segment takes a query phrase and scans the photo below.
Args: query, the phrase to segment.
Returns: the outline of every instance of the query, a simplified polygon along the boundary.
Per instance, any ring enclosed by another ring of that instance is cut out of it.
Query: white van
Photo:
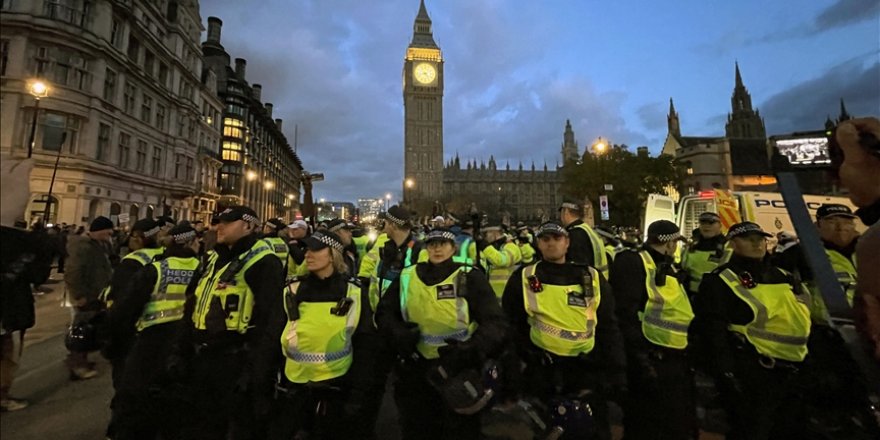
[[[646,238],[647,227],[651,222],[662,219],[673,221],[681,228],[682,235],[689,238],[692,231],[697,228],[699,215],[706,211],[717,212],[715,194],[712,190],[682,197],[677,207],[672,198],[658,194],[649,194],[644,211],[643,229]],[[766,231],[775,235],[779,232],[786,231],[795,232],[781,194],[769,192],[732,192],[742,221],[751,221],[757,223]],[[811,218],[815,218],[815,212],[823,204],[830,203],[847,205],[855,211],[855,207],[848,198],[836,196],[804,195],[804,199],[811,214]],[[856,226],[860,232],[864,232],[865,226],[857,219]]]

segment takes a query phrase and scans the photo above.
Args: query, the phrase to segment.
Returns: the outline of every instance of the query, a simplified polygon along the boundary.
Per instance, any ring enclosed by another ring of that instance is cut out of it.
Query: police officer
[[[694,315],[684,287],[679,284],[673,264],[673,257],[678,241],[682,239],[678,227],[670,221],[660,220],[649,224],[646,243],[638,250],[627,250],[619,253],[611,268],[611,281],[616,303],[616,310],[627,353],[627,370],[629,394],[624,409],[626,439],[688,439],[697,437],[694,389],[694,380],[685,350],[688,346],[688,328]]]
[[[377,320],[380,331],[390,339],[401,361],[396,370],[395,399],[400,416],[403,439],[476,439],[479,435],[479,418],[474,415],[464,415],[449,407],[455,404],[444,399],[426,378],[430,370],[442,367],[447,377],[454,377],[465,370],[481,370],[484,362],[498,355],[504,341],[504,317],[493,292],[484,274],[453,261],[455,234],[442,227],[430,232],[426,237],[428,261],[404,268],[398,279],[392,282],[380,303]]]
[[[731,227],[727,237],[734,251],[730,260],[703,277],[698,293],[700,301],[695,304],[695,328],[702,332],[711,362],[729,417],[731,428],[727,438],[757,440],[771,438],[784,438],[794,430],[788,423],[796,425],[802,422],[791,415],[795,401],[793,394],[796,375],[808,352],[807,343],[810,331],[809,293],[791,274],[771,265],[765,257],[767,250],[766,238],[771,236],[753,222],[742,222]]]
[[[687,291],[692,295],[698,291],[703,275],[710,272],[729,259],[732,251],[726,244],[727,240],[721,232],[721,220],[718,214],[711,212],[702,212],[699,217],[699,226],[694,236],[694,240],[685,251],[682,259],[681,266],[687,273]]]
[[[482,237],[474,237],[475,227],[473,220],[469,219],[462,222],[460,232],[456,237],[456,252],[453,258],[455,262],[463,264],[477,267],[485,271],[487,267],[507,268],[512,265],[511,261],[514,254],[512,249],[508,248],[509,252],[502,252],[496,247],[491,245],[490,241]],[[477,251],[479,248],[481,264],[476,266]],[[506,244],[506,241],[498,244],[501,245]]]
[[[573,423],[566,427],[565,439],[597,438],[611,439],[606,400],[613,394],[622,392],[626,384],[623,342],[614,312],[615,302],[604,276],[597,269],[571,264],[566,257],[570,245],[569,231],[557,223],[547,222],[537,230],[537,245],[544,259],[515,270],[505,288],[502,305],[512,327],[514,341],[526,365],[523,380],[514,380],[514,387],[536,397],[558,414],[570,415],[573,420],[582,420],[591,410],[594,426]]]
[[[291,280],[284,293],[284,310],[273,317],[272,332],[274,341],[280,335],[284,357],[280,382],[280,406],[274,417],[269,438],[285,440],[304,435],[311,439],[339,439],[368,437],[373,428],[363,415],[366,394],[370,384],[375,348],[375,331],[372,325],[372,315],[365,296],[355,278],[351,278],[343,256],[344,246],[339,236],[330,231],[319,231],[305,239],[308,275]],[[267,347],[274,352],[277,346]]]
[[[260,222],[254,210],[244,206],[231,206],[219,215],[216,251],[194,277],[187,291],[186,310],[182,349],[191,348],[191,361],[192,387],[194,391],[191,423],[186,426],[185,437],[202,439],[233,438],[250,438],[255,435],[255,419],[266,415],[273,380],[269,359],[249,355],[253,349],[257,354],[261,343],[275,342],[274,337],[266,335],[269,313],[282,308],[283,273],[281,264],[271,248],[257,236]]]
[[[516,243],[508,238],[501,226],[494,226],[483,229],[485,240],[489,245],[482,248],[481,258],[483,266],[486,268],[489,281],[499,301],[503,294],[505,286],[513,271],[522,260],[522,255]],[[490,259],[491,254],[484,251],[491,248],[498,252],[498,258]]]
[[[305,275],[308,271],[305,262],[305,251],[306,247],[303,240],[309,235],[309,225],[303,220],[295,220],[293,223],[289,224],[287,233],[288,239],[288,260],[286,268],[286,278],[291,279],[296,276]]]
[[[623,249],[623,247],[618,236],[610,227],[604,226],[599,226],[594,229],[596,233],[602,240],[604,245],[606,256],[610,264],[614,262],[614,258],[619,251]]]
[[[283,231],[287,230],[287,225],[280,219],[274,218],[268,220],[263,227],[263,233],[262,240],[267,243],[282,263],[283,268],[286,274],[286,266],[288,261],[289,249],[285,239],[281,236]]]
[[[345,259],[349,271],[348,276],[355,277],[357,273],[357,265],[359,260],[359,256],[357,252],[357,248],[354,243],[352,231],[357,227],[343,219],[335,219],[328,222],[327,231],[334,233],[338,236],[344,247],[343,255]]]
[[[608,260],[604,248],[603,241],[590,226],[583,222],[584,210],[583,206],[573,201],[564,201],[559,208],[560,220],[569,233],[570,244],[566,260],[570,263],[583,266],[592,266],[601,272],[607,280],[609,273]]]
[[[404,268],[415,265],[419,262],[427,260],[427,255],[422,242],[415,239],[412,230],[413,226],[411,222],[410,213],[402,207],[395,205],[388,209],[385,218],[385,229],[388,239],[378,252],[378,258],[375,270],[370,274],[368,290],[371,309],[375,310],[381,297]]]
[[[121,377],[112,408],[115,431],[113,439],[154,439],[160,432],[163,438],[177,438],[182,420],[180,400],[175,400],[167,389],[161,394],[154,391],[167,385],[164,375],[166,360],[172,348],[170,341],[179,330],[180,320],[183,316],[186,289],[199,263],[197,252],[199,245],[195,228],[183,223],[172,228],[166,238],[168,242],[163,253],[156,257],[156,261],[140,269],[134,276],[109,313],[108,320],[111,340],[105,351],[111,353],[119,349],[124,350],[132,340],[133,345],[125,360],[127,367]]]
[[[534,240],[532,234],[529,230],[528,227],[523,225],[517,228],[517,243],[522,257],[521,264],[527,265],[536,262],[536,252],[533,245]]]

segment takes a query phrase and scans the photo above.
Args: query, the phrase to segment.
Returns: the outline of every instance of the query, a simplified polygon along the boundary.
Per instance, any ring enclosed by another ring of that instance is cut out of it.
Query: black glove
[[[480,238],[475,241],[477,248],[481,251],[482,251],[490,245],[490,243],[484,239]]]
[[[420,338],[420,333],[417,323],[405,322],[393,328],[392,337],[394,346],[398,354],[405,359],[411,359],[416,349],[416,345]]]
[[[468,342],[463,342],[453,339],[448,339],[444,342],[448,344],[438,349],[439,358],[439,362],[450,375],[454,375],[470,366],[479,364],[479,355],[474,348],[472,343]]]

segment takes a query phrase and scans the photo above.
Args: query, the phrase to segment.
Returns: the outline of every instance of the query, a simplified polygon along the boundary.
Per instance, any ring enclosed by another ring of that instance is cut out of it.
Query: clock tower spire
[[[443,133],[442,104],[444,80],[443,75],[443,60],[441,51],[433,37],[432,23],[427,11],[424,0],[421,0],[419,10],[414,22],[412,39],[407,49],[403,69],[404,131],[404,166],[403,199],[411,209],[418,209],[439,200],[443,193]]]

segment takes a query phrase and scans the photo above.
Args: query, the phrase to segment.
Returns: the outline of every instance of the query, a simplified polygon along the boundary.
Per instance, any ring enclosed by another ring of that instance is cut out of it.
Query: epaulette
[[[353,276],[348,279],[348,283],[354,284],[354,285],[358,287],[362,287],[362,284],[360,278]]]

